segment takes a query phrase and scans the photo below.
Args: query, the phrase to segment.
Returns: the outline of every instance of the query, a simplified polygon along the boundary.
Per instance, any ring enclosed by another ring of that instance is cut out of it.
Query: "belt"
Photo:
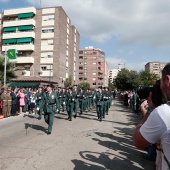
[[[46,103],[46,105],[54,105],[56,103]]]

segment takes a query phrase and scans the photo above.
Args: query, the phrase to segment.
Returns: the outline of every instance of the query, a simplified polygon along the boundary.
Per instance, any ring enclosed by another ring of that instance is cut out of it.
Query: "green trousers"
[[[54,112],[47,112],[49,113],[44,113],[44,119],[45,121],[48,125],[48,132],[51,132],[52,130],[52,128],[54,120]]]

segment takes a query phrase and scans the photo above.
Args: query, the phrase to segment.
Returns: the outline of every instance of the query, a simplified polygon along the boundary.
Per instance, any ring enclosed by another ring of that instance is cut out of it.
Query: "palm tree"
[[[16,76],[15,72],[16,71],[20,68],[16,67],[16,62],[10,62],[8,58],[7,60],[6,65],[6,79],[7,83],[9,83],[11,79],[17,78],[17,74]],[[4,57],[0,56],[0,80],[3,84],[4,78],[4,67],[5,61]]]

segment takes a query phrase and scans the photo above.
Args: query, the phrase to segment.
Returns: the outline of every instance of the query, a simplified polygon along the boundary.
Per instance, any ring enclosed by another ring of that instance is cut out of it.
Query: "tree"
[[[90,84],[87,82],[83,82],[79,84],[79,87],[85,90],[90,89]]]
[[[114,86],[113,82],[109,81],[111,80],[109,78],[108,86],[111,91],[115,90],[115,86]],[[113,79],[113,81],[114,81],[114,80]]]
[[[6,83],[8,83],[12,80],[11,79],[17,78],[17,74],[16,76],[15,71],[20,70],[18,69],[20,68],[16,67],[16,63],[14,62],[10,62],[8,58],[7,60],[6,65]],[[3,82],[4,80],[4,67],[5,61],[4,57],[1,57],[0,55],[0,81],[1,79],[2,83],[5,83]]]
[[[140,84],[139,77],[138,73],[137,72],[132,70],[130,72],[129,70],[124,68],[125,69],[121,69],[118,74],[114,81],[114,85],[118,88],[116,89],[123,90],[132,90],[136,89],[139,84]]]
[[[141,84],[147,86],[152,86],[159,78],[155,73],[151,73],[147,71],[140,71],[139,74]]]
[[[64,81],[65,88],[71,87],[72,83],[72,76],[69,76],[69,78],[66,78],[65,83]]]

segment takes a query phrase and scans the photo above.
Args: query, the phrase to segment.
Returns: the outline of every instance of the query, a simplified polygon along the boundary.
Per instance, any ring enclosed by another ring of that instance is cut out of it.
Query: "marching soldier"
[[[72,115],[74,104],[74,100],[75,100],[72,92],[72,88],[70,88],[68,89],[67,98],[67,106],[68,120],[71,121],[72,121]]]
[[[62,91],[62,102],[61,103],[62,111],[63,113],[66,105],[66,99],[67,93],[65,88],[63,88]]]
[[[50,84],[47,88],[47,92],[43,94],[44,100],[44,117],[45,121],[48,125],[48,130],[47,135],[50,135],[51,133],[53,124],[55,111],[57,110],[59,102],[58,104],[58,98],[55,92],[52,91],[52,87]]]
[[[80,114],[82,114],[84,110],[84,99],[85,95],[84,97],[84,92],[82,88],[81,87],[78,95],[79,99],[79,102]]]
[[[78,105],[79,105],[78,94],[77,85],[74,85],[72,93],[73,93],[74,103],[74,105],[73,110],[75,114],[74,117],[75,119],[77,117]]]
[[[42,118],[42,114],[44,102],[43,95],[43,88],[40,86],[39,85],[38,92],[35,94],[34,99],[36,99],[36,109],[39,116],[38,119],[40,120]]]
[[[99,120],[102,121],[103,115],[102,116],[103,112],[103,99],[102,88],[100,87],[99,86],[98,91],[96,95],[97,107],[96,109],[98,117]]]
[[[57,91],[58,99],[58,103],[59,101],[58,108],[58,113],[60,113],[60,110],[62,102],[62,90],[59,86],[58,89],[58,93]]]

